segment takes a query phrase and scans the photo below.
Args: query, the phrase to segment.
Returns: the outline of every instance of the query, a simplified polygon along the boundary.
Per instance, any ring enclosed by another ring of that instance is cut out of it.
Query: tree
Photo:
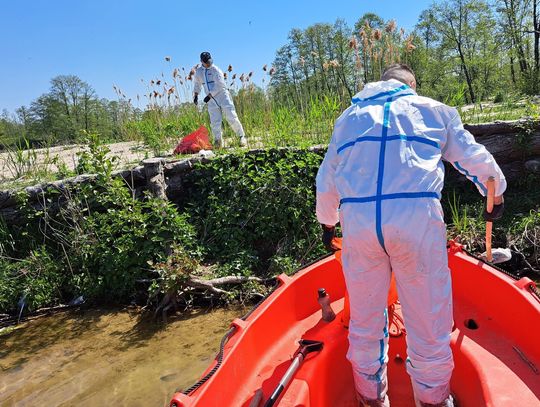
[[[295,105],[303,110],[312,98],[321,98],[329,94],[338,95],[344,100],[350,101],[356,89],[356,85],[354,77],[355,72],[353,52],[349,45],[351,30],[343,20],[338,20],[333,24],[315,24],[303,30],[293,29],[289,34],[288,43],[278,50],[273,65],[276,71],[270,82],[271,92],[275,100],[282,102],[293,100]]]
[[[47,144],[73,142],[79,139],[82,131],[91,132],[97,132],[104,138],[113,138],[120,133],[119,126],[133,112],[130,104],[126,102],[111,102],[105,99],[99,100],[94,90],[88,83],[73,75],[61,75],[51,79],[51,86],[49,92],[42,95],[32,102],[29,109],[25,108],[19,108],[18,113],[31,137]]]
[[[463,78],[467,84],[468,98],[472,103],[478,100],[477,93],[482,89],[483,97],[493,81],[497,62],[499,44],[495,40],[495,22],[492,9],[484,0],[450,0],[442,3],[437,3],[429,8],[426,15],[433,19],[435,29],[440,36],[439,47],[445,51],[446,57],[455,58],[459,61],[455,74]]]
[[[285,101],[287,97],[303,110],[310,100],[327,96],[338,96],[345,107],[364,82],[378,80],[385,65],[401,61],[402,54],[407,57],[411,54],[403,52],[411,45],[409,40],[404,42],[402,30],[398,31],[395,21],[386,22],[373,13],[368,13],[358,20],[355,26],[361,30],[355,34],[344,20],[338,20],[333,24],[315,24],[303,30],[294,29],[290,32],[287,44],[278,50],[273,66],[277,69],[271,81],[271,90],[274,100]]]

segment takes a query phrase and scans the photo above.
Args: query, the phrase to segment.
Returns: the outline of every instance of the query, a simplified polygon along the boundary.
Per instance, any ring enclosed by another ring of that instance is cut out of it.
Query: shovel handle
[[[486,210],[489,214],[493,211],[494,203],[495,188],[494,181],[494,177],[491,176],[487,181],[487,195]],[[486,225],[486,258],[488,262],[493,262],[492,251],[492,222],[487,220]]]
[[[319,341],[301,339],[299,342],[300,346],[296,352],[293,360],[290,366],[269,398],[264,405],[264,407],[271,407],[275,405],[283,392],[288,385],[308,354],[312,352],[317,352],[323,349],[324,343]]]

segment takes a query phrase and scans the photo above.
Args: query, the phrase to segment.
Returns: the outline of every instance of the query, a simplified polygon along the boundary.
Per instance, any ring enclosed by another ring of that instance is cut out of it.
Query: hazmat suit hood
[[[352,102],[355,103],[367,100],[385,99],[391,96],[399,96],[403,94],[412,94],[416,95],[416,92],[409,86],[395,79],[389,79],[391,80],[367,83],[362,90],[353,97]]]

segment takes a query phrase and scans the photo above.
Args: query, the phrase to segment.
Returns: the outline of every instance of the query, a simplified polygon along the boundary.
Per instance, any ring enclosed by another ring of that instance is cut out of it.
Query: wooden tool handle
[[[495,192],[494,177],[491,176],[487,181],[487,198],[486,209],[489,214],[493,211],[494,203],[494,196]],[[493,258],[492,257],[492,222],[487,220],[486,225],[486,257],[489,262],[492,262]]]
[[[495,188],[494,182],[494,177],[491,176],[487,181],[487,212],[490,213],[493,211],[494,204]]]

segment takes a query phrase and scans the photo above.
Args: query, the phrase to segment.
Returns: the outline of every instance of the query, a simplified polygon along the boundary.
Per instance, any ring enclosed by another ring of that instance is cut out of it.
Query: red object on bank
[[[196,131],[191,133],[183,138],[174,150],[173,154],[190,154],[199,152],[201,150],[208,150],[213,149],[209,140],[209,134],[208,129],[204,126],[200,126]]]

